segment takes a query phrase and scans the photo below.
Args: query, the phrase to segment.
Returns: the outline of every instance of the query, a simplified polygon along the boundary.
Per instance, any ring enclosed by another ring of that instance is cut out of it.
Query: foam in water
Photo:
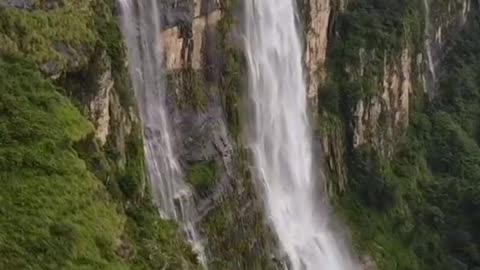
[[[158,1],[154,0],[137,1],[133,0],[119,0],[122,13],[121,20],[121,26],[128,49],[129,69],[144,130],[144,144],[146,159],[147,174],[151,184],[155,201],[161,214],[164,218],[173,219],[179,222],[202,262],[205,263],[205,258],[202,243],[195,229],[193,221],[196,217],[196,211],[193,201],[192,189],[183,181],[183,174],[174,151],[172,133],[168,120],[165,98],[165,86],[162,73],[162,62],[163,56],[160,37],[161,37],[160,18]]]
[[[359,269],[330,229],[331,222],[325,203],[318,198],[322,193],[318,187],[320,181],[313,172],[312,133],[308,122],[306,88],[302,63],[302,47],[295,21],[296,6],[293,0],[245,0],[245,42],[249,73],[249,97],[253,106],[253,127],[249,138],[259,179],[264,193],[266,212],[278,237],[281,246],[289,259],[289,268],[293,270],[348,270]]]

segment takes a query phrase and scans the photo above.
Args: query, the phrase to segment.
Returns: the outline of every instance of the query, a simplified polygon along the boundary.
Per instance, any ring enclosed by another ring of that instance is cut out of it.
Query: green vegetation
[[[44,64],[50,61],[56,61],[60,66],[59,71],[66,67],[79,66],[88,62],[88,54],[95,44],[97,39],[97,36],[93,28],[93,12],[90,7],[90,0],[79,0],[77,1],[66,1],[63,7],[48,11],[40,9],[36,9],[30,12],[12,8],[0,8],[0,54],[7,55],[12,55],[20,57],[25,57],[38,64]]]
[[[209,190],[216,182],[218,176],[217,173],[217,169],[215,161],[211,161],[205,164],[197,164],[192,166],[187,172],[186,180],[194,187],[197,192],[203,193]]]
[[[73,146],[76,141],[85,140],[93,128],[66,98],[62,97],[54,86],[43,78],[33,66],[16,59],[0,61],[0,80],[2,84],[0,99],[1,120],[0,137],[0,179],[2,186],[0,193],[1,206],[0,231],[0,269],[196,269],[196,257],[179,235],[175,226],[166,221],[161,221],[148,196],[141,197],[138,193],[142,188],[137,187],[132,189],[129,183],[143,178],[143,154],[132,150],[142,151],[140,147],[128,142],[129,152],[126,168],[117,181],[123,196],[115,202],[95,175],[101,175],[109,166],[100,167],[94,161],[102,158],[95,145],[87,152],[97,151],[97,155],[92,155],[87,164],[80,158]],[[126,216],[117,207],[132,199],[136,204],[125,204]]]
[[[245,83],[246,65],[246,60],[241,49],[233,40],[232,35],[235,26],[238,25],[237,18],[233,15],[234,10],[238,10],[239,6],[239,0],[226,0],[223,7],[224,15],[218,25],[217,30],[219,34],[220,41],[221,55],[224,57],[221,69],[221,85],[224,109],[230,133],[237,139],[241,131],[240,117],[242,92],[247,87]]]
[[[112,73],[115,83],[113,92],[120,97],[120,105],[124,108],[110,107],[111,110],[121,110],[132,113],[133,97],[125,66],[124,46],[113,13],[113,0],[65,1],[54,9],[42,10],[44,1],[36,1],[34,11],[0,7],[0,180],[2,187],[0,194],[0,269],[170,269],[199,269],[196,257],[173,223],[160,219],[145,181],[142,138],[138,123],[132,120],[126,134],[122,122],[111,123],[107,144],[102,147],[94,137],[92,124],[79,112],[89,105],[80,97],[97,94],[98,86],[94,83],[99,69],[104,68],[108,57],[112,62]],[[40,73],[40,67],[52,60],[58,65],[55,71],[62,75],[54,84]],[[71,101],[65,97],[67,93],[75,98]],[[123,113],[115,111],[114,115]]]
[[[411,0],[361,0],[357,1],[350,1],[345,12],[340,13],[336,19],[333,31],[337,34],[329,41],[328,80],[326,85],[321,86],[320,108],[344,116],[350,117],[355,104],[360,100],[370,97],[378,93],[383,77],[385,62],[389,63],[395,59],[399,59],[403,49],[408,48],[410,53],[423,49],[423,5],[421,1]]]
[[[480,266],[480,237],[478,230],[480,223],[479,209],[480,147],[479,126],[480,100],[480,22],[477,18],[472,20],[465,30],[457,37],[454,45],[443,65],[448,69],[440,83],[439,95],[432,102],[427,102],[412,116],[411,125],[407,136],[398,148],[392,161],[384,160],[373,151],[368,149],[355,149],[350,154],[350,183],[346,194],[338,200],[339,207],[351,223],[360,250],[367,250],[376,260],[381,269],[413,269],[430,270],[475,269]]]
[[[95,15],[94,18],[94,26],[99,38],[96,44],[97,51],[105,50],[111,61],[112,75],[116,92],[119,96],[121,106],[125,108],[131,107],[135,107],[135,98],[133,94],[128,71],[126,64],[126,45],[122,42],[123,38],[118,25],[118,18],[113,15],[115,11],[116,0],[92,0],[91,5]]]
[[[202,71],[195,70],[190,67],[188,67],[179,71],[175,71],[169,72],[166,76],[167,88],[175,92],[176,102],[180,107],[182,109],[191,109],[199,113],[203,112],[207,109],[209,96],[210,92],[214,90],[214,86],[207,81]]]
[[[232,198],[223,202],[221,207],[214,210],[214,212],[207,217],[205,230],[208,236],[210,245],[209,248],[215,256],[210,258],[209,263],[209,269],[216,269],[220,270],[227,269],[258,269],[267,270],[276,269],[272,263],[271,258],[267,252],[274,240],[266,237],[269,233],[261,211],[252,211],[239,215],[238,211],[247,201],[240,201],[239,198]],[[254,198],[246,198],[250,200]]]
[[[274,238],[269,230],[264,218],[261,203],[255,197],[255,192],[247,159],[247,149],[239,149],[235,162],[237,168],[235,177],[238,178],[232,184],[235,191],[225,197],[219,206],[211,211],[207,217],[202,222],[203,233],[208,237],[209,263],[208,268],[213,270],[236,269],[260,269],[265,270],[282,269],[276,266],[272,260],[270,251],[275,242]]]
[[[17,60],[0,60],[0,80],[2,84],[0,99],[1,116],[0,143],[0,179],[2,183],[0,194],[1,201],[0,236],[0,269],[80,269],[127,269],[115,253],[116,241],[119,237],[124,219],[116,213],[115,208],[102,186],[86,168],[85,164],[72,148],[72,143],[84,137],[92,130],[91,126],[70,103],[67,99],[59,95],[54,87],[29,65]]]
[[[419,1],[407,0],[386,0],[382,1],[368,0],[360,0],[349,4],[347,10],[344,14],[339,15],[336,28],[342,33],[340,39],[345,42],[342,50],[346,57],[350,57],[358,59],[358,49],[363,48],[368,50],[375,49],[394,51],[403,48],[408,40],[404,40],[405,31],[407,27],[414,33],[414,36],[422,35],[422,14],[418,14],[418,8],[421,12],[421,3]],[[410,16],[415,17],[415,23],[408,20]],[[379,52],[377,56],[382,57],[384,52]]]
[[[183,238],[180,234],[177,226],[171,222],[159,219],[158,211],[155,206],[151,203],[152,199],[148,196],[141,202],[126,208],[127,218],[125,236],[127,240],[125,245],[118,251],[124,258],[128,258],[130,263],[130,269],[154,270],[158,269],[173,270],[183,269],[200,270],[201,268],[197,261],[197,256]]]

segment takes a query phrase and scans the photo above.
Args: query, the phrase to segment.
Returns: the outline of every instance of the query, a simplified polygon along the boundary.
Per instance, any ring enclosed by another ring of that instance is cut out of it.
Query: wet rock
[[[222,12],[218,9],[213,9],[211,12],[204,14],[199,11],[199,16],[194,17],[193,10],[182,13],[183,15],[170,22],[166,22],[167,26],[162,33],[162,39],[164,46],[166,69],[172,71],[191,67],[196,70],[202,69],[206,62],[205,48],[209,48],[211,44],[207,45],[209,33],[213,31],[222,17]],[[214,4],[210,6],[216,7]],[[174,25],[169,25],[171,23]]]
[[[150,127],[146,126],[144,129],[144,136],[146,140],[152,140],[154,137],[154,133],[152,129]]]
[[[165,29],[170,28],[176,26],[187,25],[191,25],[193,19],[200,16],[204,16],[220,8],[220,0],[166,0],[161,3],[161,9],[166,12],[162,12],[161,18],[162,26]]]
[[[41,8],[45,10],[51,10],[64,7],[65,3],[64,4],[64,0],[43,0],[41,4]]]
[[[72,68],[76,68],[80,66],[81,64],[81,54],[79,51],[81,50],[79,47],[78,51],[76,50],[67,44],[63,42],[55,42],[53,45],[53,49],[61,55],[66,61],[68,66]]]
[[[460,31],[467,21],[469,16],[474,16],[472,10],[474,10],[472,0],[459,0],[457,1],[448,1],[445,5],[441,5],[430,3],[430,11],[427,17],[425,18],[426,22],[429,26],[426,30],[425,34],[431,40],[427,40],[426,53],[431,55],[432,62],[428,63],[428,57],[426,60],[430,70],[425,75],[426,91],[432,99],[438,94],[438,81],[444,71],[444,68],[441,64],[447,55],[449,50],[450,42],[451,41],[450,37],[454,36]]]
[[[0,0],[0,7],[10,7],[27,10],[33,10],[34,8],[33,0]]]
[[[105,144],[109,133],[110,123],[110,102],[111,92],[114,85],[114,81],[112,77],[111,61],[104,51],[96,61],[95,80],[94,84],[95,88],[95,94],[91,100],[89,105],[90,117],[93,121],[95,125],[95,137],[100,141],[101,145]]]
[[[58,79],[61,75],[63,67],[58,61],[51,60],[45,63],[46,64],[41,65],[41,70],[48,76],[52,79],[54,80]]]
[[[367,100],[360,100],[356,105],[354,109],[353,126],[354,130],[353,139],[353,145],[355,148],[367,144],[378,150],[386,156],[390,156],[395,146],[395,142],[404,134],[409,124],[410,104],[410,95],[413,91],[411,78],[412,68],[412,59],[408,49],[404,49],[400,59],[390,64],[385,57],[384,62],[384,75],[380,89],[378,94]],[[360,70],[360,75],[364,72]]]
[[[35,9],[51,10],[64,7],[65,3],[64,4],[64,0],[46,0],[42,1],[40,4],[36,3],[34,0],[0,0],[0,7],[8,7],[26,10],[31,11]]]
[[[180,25],[186,25],[191,23],[194,17],[194,2],[190,0],[166,0],[161,3],[161,10],[163,10],[161,19],[162,27],[165,28],[169,28]]]
[[[195,12],[195,17],[206,15],[220,8],[220,0],[194,0]]]
[[[306,0],[307,2],[309,13],[307,14],[309,19],[306,31],[306,43],[305,62],[308,75],[308,96],[313,108],[316,108],[318,96],[318,89],[320,85],[324,80],[325,75],[324,66],[327,52],[328,36],[328,29],[330,18],[331,8],[330,1],[320,0]]]
[[[360,259],[361,263],[362,270],[376,270],[377,268],[376,264],[372,257],[365,255]]]

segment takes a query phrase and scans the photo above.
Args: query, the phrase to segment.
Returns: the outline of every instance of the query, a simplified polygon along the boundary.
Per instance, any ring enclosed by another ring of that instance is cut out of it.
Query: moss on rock
[[[48,72],[55,73],[66,68],[77,68],[87,63],[89,54],[94,46],[98,37],[93,27],[93,12],[90,6],[90,0],[80,0],[78,1],[65,1],[65,5],[60,8],[52,10],[35,9],[31,11],[13,8],[0,8],[0,49],[0,53],[6,55],[13,55],[26,58],[40,65],[45,65],[45,69],[51,69],[55,64],[55,71],[49,70]]]
[[[196,164],[190,167],[187,173],[186,179],[195,189],[198,193],[203,193],[209,190],[215,184],[217,177],[217,170],[215,162],[213,161],[203,164]]]
[[[197,259],[174,223],[162,220],[152,201],[144,173],[142,133],[135,115],[133,91],[128,80],[124,47],[114,14],[114,1],[88,0],[64,0],[48,9],[43,1],[34,1],[32,9],[23,9],[1,5],[0,10],[0,140],[0,179],[2,186],[0,193],[0,269],[7,269],[184,269],[199,269]],[[104,51],[112,62],[113,81],[110,132],[104,147],[93,137],[94,127],[78,110],[88,111],[86,100],[75,97],[73,101],[66,98],[77,90],[79,95],[94,95],[99,91],[93,82],[94,67],[102,64]]]

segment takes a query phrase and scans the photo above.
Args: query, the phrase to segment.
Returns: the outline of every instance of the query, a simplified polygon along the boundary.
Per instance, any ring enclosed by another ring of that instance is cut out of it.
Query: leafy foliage
[[[376,94],[381,85],[385,64],[398,57],[404,48],[409,48],[411,52],[422,48],[423,32],[423,25],[422,2],[414,0],[360,0],[358,1],[349,1],[345,11],[337,15],[331,32],[332,37],[329,41],[329,56],[327,60],[328,70],[328,81],[319,90],[320,109],[349,118],[355,106],[359,100],[366,99]]]
[[[0,60],[0,79],[2,87],[0,98],[1,121],[0,138],[0,178],[2,186],[0,193],[1,203],[0,234],[0,269],[75,269],[79,267],[111,269],[126,269],[124,265],[115,254],[115,242],[121,233],[123,218],[116,213],[114,204],[108,199],[108,195],[100,184],[86,168],[85,164],[72,148],[72,142],[79,140],[92,130],[91,126],[69,102],[57,92],[55,88],[30,66],[19,61],[10,61]]]
[[[188,182],[193,185],[196,190],[201,193],[205,192],[214,185],[217,179],[217,170],[215,162],[212,161],[205,164],[198,164],[194,165],[187,171],[187,175],[186,177]]]
[[[236,0],[227,0],[223,2],[223,9],[224,15],[217,26],[217,30],[219,34],[221,53],[224,57],[221,69],[221,85],[224,108],[230,133],[237,139],[241,131],[240,116],[242,108],[241,109],[242,90],[246,88],[245,82],[246,66],[246,60],[241,49],[236,42],[233,41],[232,34],[239,23],[237,16],[234,15],[234,11],[239,9],[240,1]]]
[[[112,73],[115,83],[115,89],[125,110],[131,111],[133,93],[130,88],[126,71],[124,47],[113,13],[114,1],[84,0],[78,1],[65,1],[51,9],[43,9],[44,1],[34,1],[34,11],[0,7],[0,180],[2,187],[0,194],[0,269],[199,269],[197,258],[172,222],[161,220],[145,184],[142,137],[137,123],[132,123],[130,134],[111,134],[117,131],[112,123],[107,145],[103,148],[93,137],[93,127],[63,94],[73,90],[83,92],[73,94],[95,94],[96,88],[85,82],[94,81],[93,57],[96,65],[104,65],[101,51],[106,51],[112,62]],[[59,72],[80,74],[79,78],[61,79],[55,82],[69,90],[58,88],[40,74],[39,67],[51,61],[58,64]],[[83,108],[82,99],[76,99],[78,108]]]
[[[242,192],[234,192],[227,195],[223,200],[222,204],[212,210],[206,218],[202,222],[202,227],[206,236],[209,240],[208,250],[210,251],[208,264],[208,268],[221,270],[226,269],[260,269],[265,270],[280,269],[280,263],[276,265],[268,251],[272,249],[275,241],[272,232],[268,231],[262,211],[255,206],[251,202],[255,201],[255,194],[254,185],[249,166],[246,149],[241,149],[237,155],[235,155],[237,167],[236,173],[237,181],[234,182],[234,190],[242,190]]]
[[[413,115],[410,131],[391,162],[377,158],[366,150],[356,150],[352,153],[354,157],[349,165],[351,180],[348,195],[338,201],[357,230],[356,237],[361,248],[369,250],[377,260],[382,269],[474,269],[480,266],[480,258],[479,254],[480,236],[477,229],[480,225],[479,210],[480,151],[478,135],[480,102],[480,22],[477,17],[457,38],[454,46],[443,65],[448,69],[440,83],[440,95]],[[389,195],[385,199],[383,191],[386,182],[393,186],[394,201],[393,205]],[[391,206],[379,208],[378,204]],[[365,193],[375,195],[365,197]]]
[[[12,8],[0,8],[0,54],[7,55],[23,56],[34,62],[41,64],[45,64],[49,61],[56,61],[63,67],[70,65],[74,65],[73,61],[79,61],[85,64],[88,60],[88,50],[91,49],[96,42],[97,36],[92,27],[93,23],[93,12],[90,8],[90,0],[79,0],[77,1],[65,1],[65,5],[54,10],[50,10],[36,9],[32,11],[23,10]]]

